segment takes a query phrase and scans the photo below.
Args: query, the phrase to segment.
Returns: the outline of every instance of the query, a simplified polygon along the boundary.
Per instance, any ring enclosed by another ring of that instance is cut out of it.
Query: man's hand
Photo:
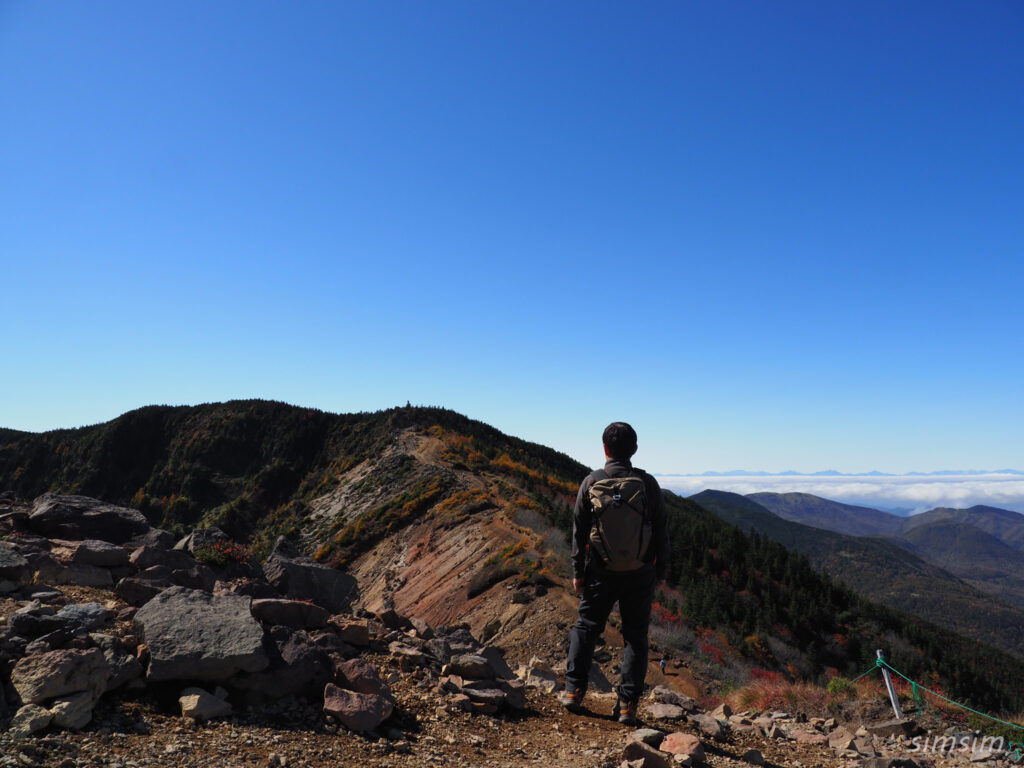
[[[578,578],[573,578],[572,583],[574,592],[578,595],[581,595],[583,591],[583,580]]]

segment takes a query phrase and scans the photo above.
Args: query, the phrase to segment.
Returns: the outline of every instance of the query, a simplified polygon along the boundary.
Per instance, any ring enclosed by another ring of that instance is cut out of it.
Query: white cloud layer
[[[761,492],[787,493],[800,492],[847,503],[892,511],[897,509],[915,513],[938,507],[964,508],[979,504],[992,506],[1024,513],[1024,477],[1017,475],[988,474],[960,476],[903,476],[869,477],[843,476],[832,477],[810,476],[659,476],[658,481],[664,487],[686,497],[706,489],[713,489],[742,494]]]

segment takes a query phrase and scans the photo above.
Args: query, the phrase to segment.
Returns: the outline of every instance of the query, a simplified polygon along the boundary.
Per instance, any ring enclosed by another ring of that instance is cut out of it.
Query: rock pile
[[[202,721],[231,714],[232,706],[296,696],[322,702],[322,713],[353,731],[371,731],[390,717],[396,704],[387,683],[363,653],[374,653],[398,669],[433,679],[438,690],[451,695],[450,705],[466,711],[490,712],[524,707],[524,689],[496,649],[482,646],[463,627],[436,637],[427,624],[386,611],[377,617],[346,614],[356,593],[354,579],[303,556],[283,538],[262,566],[215,528],[198,531],[175,543],[169,535],[150,527],[141,513],[83,497],[46,495],[37,500],[29,514],[6,516],[0,529],[0,592],[19,602],[0,627],[0,719],[9,699],[15,708],[8,724],[13,735],[25,736],[49,727],[78,730],[87,724],[100,697],[122,686],[181,685],[178,699],[183,716]],[[63,585],[110,588],[130,607],[115,611],[117,603],[75,603],[64,594]]]

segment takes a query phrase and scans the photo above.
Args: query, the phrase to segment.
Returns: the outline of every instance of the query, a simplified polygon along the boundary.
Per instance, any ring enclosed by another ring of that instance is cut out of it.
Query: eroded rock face
[[[150,525],[141,512],[82,496],[46,494],[36,499],[28,519],[28,526],[34,532],[47,537],[77,540],[95,539],[116,544],[123,544],[136,537],[145,535],[150,529]]]
[[[249,598],[236,595],[215,595],[182,587],[172,587],[165,590],[140,608],[134,619],[135,631],[150,650],[150,661],[146,676],[148,681],[186,679],[222,681],[239,672],[257,672],[266,668],[270,663],[263,646],[263,630],[251,614]]]
[[[333,613],[340,613],[348,610],[357,589],[356,580],[350,575],[321,564],[300,553],[295,546],[284,537],[280,537],[263,566],[263,570],[268,580],[281,594],[301,600],[310,600]]]
[[[89,692],[94,700],[99,698],[106,686],[111,670],[101,651],[97,647],[86,650],[64,649],[24,657],[16,663],[11,674],[11,682],[24,703],[39,704],[49,699],[81,692]]]

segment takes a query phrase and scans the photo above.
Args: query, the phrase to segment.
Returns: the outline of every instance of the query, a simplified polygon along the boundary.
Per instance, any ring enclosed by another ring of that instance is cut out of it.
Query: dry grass
[[[763,679],[750,682],[727,695],[725,701],[736,710],[757,710],[762,711],[783,710],[793,713],[799,712],[812,716],[827,716],[830,710],[829,695],[824,688],[808,683],[769,679]]]

